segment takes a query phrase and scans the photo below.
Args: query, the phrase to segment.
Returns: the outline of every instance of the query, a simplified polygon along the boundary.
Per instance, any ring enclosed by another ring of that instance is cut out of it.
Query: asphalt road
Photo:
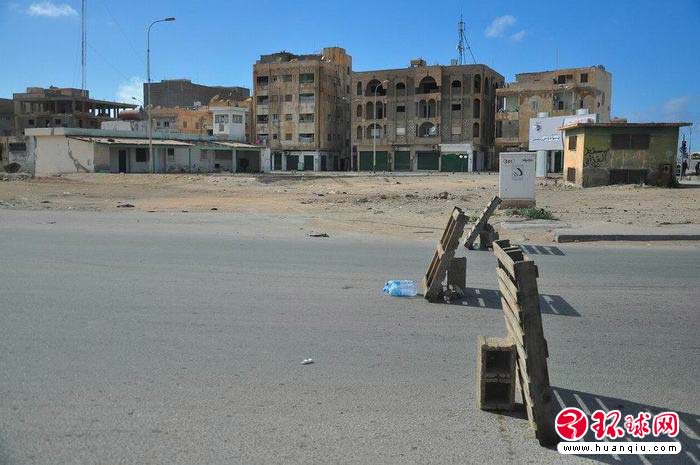
[[[489,252],[468,253],[469,298],[459,306],[381,296],[383,281],[394,278],[421,279],[435,246],[431,241],[392,241],[346,235],[308,238],[294,218],[201,214],[28,212],[0,210],[0,464],[291,464],[646,463],[698,463],[700,335],[699,247],[572,245],[528,249],[539,265],[544,327],[550,351],[549,369],[556,396],[565,404],[594,410],[603,406],[635,414],[642,409],[681,411],[683,452],[676,456],[564,457],[537,444],[521,411],[506,415],[482,412],[476,406],[476,335],[504,336],[505,327],[496,292],[495,259]],[[304,358],[313,358],[315,364],[301,366]]]

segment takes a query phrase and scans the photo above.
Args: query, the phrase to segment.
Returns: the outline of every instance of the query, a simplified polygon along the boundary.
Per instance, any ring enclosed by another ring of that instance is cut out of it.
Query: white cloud
[[[510,39],[516,42],[518,42],[522,40],[526,34],[526,32],[525,30],[521,30],[515,33],[510,36]]]
[[[32,3],[27,9],[27,13],[31,16],[51,17],[52,18],[68,16],[75,16],[79,14],[74,8],[67,4],[56,4],[49,1]]]
[[[495,18],[489,25],[486,29],[485,32],[486,37],[502,37],[507,29],[514,25],[517,21],[515,17],[511,15],[503,15]]]
[[[137,104],[141,105],[143,101],[143,87],[144,79],[137,76],[135,76],[130,78],[127,82],[122,82],[118,88],[115,96],[117,101],[125,103]],[[139,99],[139,101],[134,101],[132,97]]]
[[[662,107],[663,112],[667,118],[678,119],[682,119],[687,113],[690,96],[682,96],[681,97],[670,99],[665,102]]]

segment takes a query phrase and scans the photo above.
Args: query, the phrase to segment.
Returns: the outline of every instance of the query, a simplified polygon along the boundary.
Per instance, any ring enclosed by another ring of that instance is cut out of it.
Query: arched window
[[[356,94],[359,96],[363,95],[362,94],[362,84],[361,82],[357,82],[357,89]]]
[[[376,91],[376,96],[382,96],[386,95],[386,92],[382,85],[380,81],[376,79],[372,79],[367,85],[365,89],[365,96],[374,96]]]
[[[406,86],[404,83],[400,82],[396,84],[395,88],[396,96],[405,96],[406,94]]]
[[[479,123],[475,122],[473,125],[473,138],[479,138],[480,136],[480,128]]]
[[[428,101],[427,108],[427,116],[430,117],[435,117],[437,113],[436,112],[436,106],[437,108],[436,102],[433,98]]]
[[[488,95],[489,91],[489,81],[488,77],[485,77],[484,84],[484,93]]]
[[[367,127],[367,133],[366,131],[367,138],[375,138],[377,139],[382,137],[382,131],[381,126],[380,126],[376,124],[372,124]]]
[[[481,93],[481,76],[478,74],[477,73],[474,77],[474,93]]]
[[[385,107],[382,102],[375,102],[376,114],[376,119],[381,119],[385,118]]]
[[[453,82],[452,80],[451,86],[453,90],[453,92],[457,92],[461,89],[462,85],[461,81],[459,80],[454,80]]]
[[[478,99],[474,99],[473,104],[473,118],[480,118],[480,100]]]
[[[367,119],[374,119],[375,117],[374,110],[374,106],[373,102],[369,102],[366,104],[365,117]]]
[[[356,134],[356,138],[358,139],[362,139],[363,137],[363,130],[362,126],[357,126]]]
[[[429,122],[424,122],[426,123],[421,124],[419,128],[418,137],[427,137],[436,136],[437,134],[436,126],[433,124]]]
[[[424,118],[428,117],[428,105],[426,101],[424,100],[420,100],[418,104],[418,113],[419,117]]]
[[[439,89],[435,80],[435,79],[430,76],[426,76],[421,80],[417,89],[415,93],[421,94],[430,93],[434,93],[439,91]]]
[[[356,114],[357,117],[362,117],[362,105],[357,105]]]

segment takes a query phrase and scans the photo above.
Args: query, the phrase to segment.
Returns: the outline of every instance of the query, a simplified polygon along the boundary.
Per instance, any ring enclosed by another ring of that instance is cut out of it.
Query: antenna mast
[[[476,61],[471,48],[466,38],[465,29],[465,24],[462,15],[460,15],[460,20],[458,23],[458,41],[457,48],[459,57],[458,60],[459,65],[463,65],[466,64],[466,57],[465,50],[468,50],[475,65]]]
[[[87,43],[86,18],[87,8],[87,0],[82,0],[81,13],[81,90],[84,92],[86,89],[86,63],[87,53],[86,49]]]

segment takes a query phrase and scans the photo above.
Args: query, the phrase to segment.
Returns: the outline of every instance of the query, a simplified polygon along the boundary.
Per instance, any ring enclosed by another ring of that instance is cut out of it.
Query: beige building
[[[496,138],[496,152],[529,150],[528,139],[530,119],[543,112],[552,117],[574,115],[580,109],[587,109],[589,113],[598,114],[598,122],[609,122],[612,96],[612,75],[601,65],[588,67],[563,69],[548,71],[516,74],[516,81],[497,89]]]
[[[679,128],[691,123],[643,123],[609,122],[607,123],[576,123],[563,127],[565,148],[564,169],[566,181],[585,187],[589,187],[613,184],[637,184],[644,183],[667,187],[672,185],[675,173]]]
[[[272,170],[349,170],[349,149],[350,129],[349,100],[352,59],[341,47],[323,48],[322,54],[297,55],[285,51],[261,56],[254,66],[253,72],[254,90],[254,118],[256,133],[255,143],[266,145],[272,149]]]
[[[454,171],[470,171],[481,170],[488,166],[493,155],[495,98],[497,88],[503,85],[504,77],[486,65],[468,65],[430,66],[422,59],[412,60],[408,68],[353,72],[352,77],[352,169],[360,171],[388,170],[397,171],[431,170]]]
[[[169,132],[177,132],[202,135],[212,135],[213,123],[213,119],[212,112],[206,107],[201,107],[196,109],[182,108],[170,108],[156,107],[151,111],[153,122],[154,131]]]

